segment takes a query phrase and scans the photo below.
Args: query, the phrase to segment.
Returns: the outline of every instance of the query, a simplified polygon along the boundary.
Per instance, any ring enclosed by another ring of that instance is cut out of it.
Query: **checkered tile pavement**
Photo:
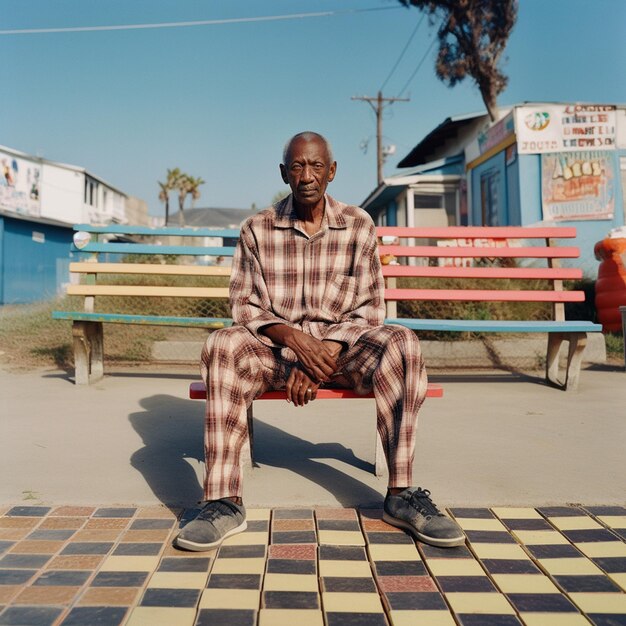
[[[521,508],[457,508],[450,511],[468,534],[468,546],[442,550],[418,543],[381,520],[381,510],[327,509],[249,509],[247,531],[227,540],[220,549],[203,554],[176,550],[170,545],[179,525],[194,516],[195,510],[171,511],[165,508],[16,506],[0,508],[0,625],[45,626],[329,626],[455,626],[535,626],[626,626],[626,507],[613,506]]]

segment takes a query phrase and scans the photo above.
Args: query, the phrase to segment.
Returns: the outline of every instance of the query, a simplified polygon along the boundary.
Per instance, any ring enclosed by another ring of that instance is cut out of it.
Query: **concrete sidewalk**
[[[187,400],[188,382],[197,375],[191,370],[172,374],[129,370],[114,372],[92,387],[76,387],[63,371],[49,370],[26,373],[0,372],[1,419],[0,424],[0,504],[169,505],[191,505],[201,498],[203,402]],[[626,374],[616,367],[582,371],[579,393],[566,393],[543,385],[537,376],[502,372],[431,375],[432,380],[444,383],[444,399],[430,399],[421,412],[414,483],[432,490],[435,501],[442,506],[540,506],[569,503],[618,504],[626,502],[625,474],[626,424]],[[374,453],[375,427],[373,400],[321,401],[297,410],[283,402],[261,402],[255,405],[255,453],[259,465],[246,478],[244,499],[249,507],[339,506],[346,507],[380,505],[387,478],[376,478],[371,472]]]

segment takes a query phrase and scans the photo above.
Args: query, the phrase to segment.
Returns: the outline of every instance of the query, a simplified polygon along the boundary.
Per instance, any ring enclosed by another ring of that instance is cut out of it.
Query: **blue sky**
[[[421,16],[416,9],[396,8],[397,0],[237,0],[0,0],[0,30],[192,21],[381,7],[385,10],[304,19],[160,29],[44,34],[0,35],[0,82],[2,89],[0,144],[55,160],[82,166],[124,191],[147,200],[151,214],[162,215],[156,181],[163,178],[168,167],[178,167],[205,180],[197,206],[239,207],[264,206],[284,187],[278,170],[283,144],[293,133],[308,129],[324,133],[333,144],[339,169],[329,191],[340,200],[359,204],[376,185],[375,118],[368,104],[351,100],[351,95],[376,95]],[[507,47],[504,68],[510,83],[497,101],[501,105],[527,101],[626,103],[626,0],[520,0],[519,18]],[[434,77],[435,46],[406,91],[412,101],[389,106],[384,117],[385,143],[397,145],[397,152],[385,165],[385,175],[396,173],[395,164],[430,130],[447,117],[483,110],[481,97],[470,79],[450,90]],[[383,94],[396,97],[431,43],[436,30],[425,19]],[[366,155],[359,146],[369,139]]]

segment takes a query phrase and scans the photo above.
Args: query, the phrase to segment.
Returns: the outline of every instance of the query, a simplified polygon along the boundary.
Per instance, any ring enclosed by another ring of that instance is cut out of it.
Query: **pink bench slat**
[[[579,258],[579,249],[575,247],[501,247],[474,247],[444,246],[440,247],[429,246],[379,245],[379,255],[389,254],[399,257],[457,258],[538,258]]]
[[[355,394],[353,390],[349,389],[319,389],[316,399],[346,399],[350,398],[359,399],[374,398],[374,393],[363,396]],[[189,399],[206,399],[206,387],[202,381],[191,382],[189,389]],[[278,391],[267,391],[255,400],[286,400],[286,393],[283,389]],[[439,384],[428,383],[427,397],[436,397],[438,398],[443,396],[443,389]]]
[[[519,290],[486,290],[442,289],[385,289],[385,300],[389,301],[412,300],[423,300],[434,301],[439,300],[462,301],[509,302],[581,302],[585,300],[585,294],[581,291],[541,291]]]
[[[513,268],[491,267],[458,267],[446,266],[442,267],[428,266],[384,265],[382,271],[384,277],[442,277],[453,278],[522,279],[575,280],[582,278],[583,274],[582,270],[577,268],[523,268],[517,267]]]
[[[481,238],[494,239],[521,239],[576,238],[576,227],[470,227],[451,226],[447,227],[376,227],[377,237],[392,236],[404,238],[435,238],[448,239],[452,238],[471,239]]]

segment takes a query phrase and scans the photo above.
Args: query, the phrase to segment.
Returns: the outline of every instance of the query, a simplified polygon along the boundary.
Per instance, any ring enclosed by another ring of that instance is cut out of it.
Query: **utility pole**
[[[367,102],[372,108],[376,114],[377,130],[377,181],[379,185],[383,180],[383,161],[384,163],[382,140],[382,113],[386,104],[390,104],[397,101],[406,102],[410,100],[409,98],[384,98],[381,91],[378,92],[376,97],[362,96],[353,96],[351,100],[358,100]]]

